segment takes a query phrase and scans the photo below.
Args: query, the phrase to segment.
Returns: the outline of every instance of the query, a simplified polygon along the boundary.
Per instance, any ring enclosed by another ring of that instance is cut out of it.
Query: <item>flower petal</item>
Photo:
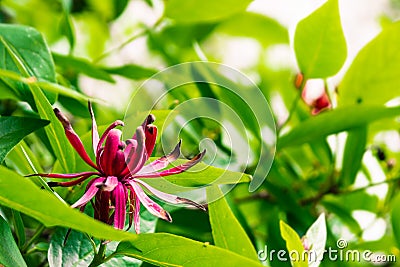
[[[99,135],[97,127],[97,124],[94,116],[94,112],[93,111],[91,102],[88,102],[88,106],[90,114],[92,121],[92,144],[95,157],[97,153],[97,149],[99,141]]]
[[[149,198],[141,188],[135,181],[132,180],[128,182],[132,187],[136,194],[138,198],[143,205],[151,214],[167,221],[172,222],[172,219],[168,212],[166,211],[160,206],[155,202]]]
[[[135,199],[135,203],[134,218],[134,227],[137,234],[141,233],[140,232],[140,200],[137,196]]]
[[[25,177],[39,176],[53,178],[66,178],[64,179],[76,178],[87,175],[100,175],[100,173],[96,172],[81,172],[83,173],[68,174],[64,174],[48,173],[50,174],[41,173],[26,175]]]
[[[111,129],[107,137],[103,152],[101,156],[101,163],[100,167],[106,174],[111,175],[116,175],[119,173],[114,173],[114,160],[119,149],[120,138],[121,138],[122,133],[120,130],[116,129]]]
[[[140,180],[136,179],[132,180],[140,184],[148,190],[154,195],[158,198],[169,203],[174,204],[188,204],[196,207],[205,211],[207,210],[204,206],[197,203],[191,200],[174,195],[163,192],[156,189],[152,187],[146,183]]]
[[[118,184],[118,178],[114,176],[107,176],[103,184],[97,186],[102,189],[101,190],[105,191],[109,191],[110,192],[114,190]]]
[[[206,152],[206,150],[204,150],[204,151],[197,155],[186,163],[179,165],[170,169],[165,170],[160,172],[153,173],[137,174],[132,177],[136,178],[150,178],[166,176],[176,174],[182,173],[183,172],[200,162],[204,156]]]
[[[125,186],[121,183],[119,182],[118,184],[112,192],[113,197],[115,205],[114,222],[114,227],[118,229],[123,229],[125,225],[126,216],[126,212],[127,194]]]
[[[99,177],[99,178],[92,180],[92,181],[90,185],[82,197],[72,205],[70,206],[73,208],[79,207],[84,205],[92,199],[96,194],[98,190],[99,190],[98,185],[103,183],[105,179],[104,177]]]
[[[108,223],[109,219],[110,204],[110,194],[112,194],[108,191],[99,190],[96,194],[95,196],[94,213],[94,218],[101,221],[105,223]]]
[[[137,145],[136,150],[131,150],[130,152],[130,156],[128,156],[127,161],[127,166],[123,172],[121,174],[122,176],[126,175],[130,173],[133,174],[135,173],[142,168],[145,162],[145,156],[146,151],[145,148],[145,135],[142,127],[138,127],[136,130],[136,134],[135,134],[137,142]]]
[[[46,183],[51,187],[55,187],[58,186],[67,187],[76,185],[83,182],[84,181],[89,178],[93,174],[88,174],[83,176],[78,179],[72,181],[62,182],[50,182]]]
[[[98,145],[96,150],[96,154],[97,158],[99,156],[99,152],[101,147],[103,143],[106,139],[108,135],[111,130],[118,126],[124,126],[124,123],[122,121],[118,120],[114,122],[104,131],[104,132],[101,137],[98,143]]]
[[[156,140],[157,138],[157,127],[154,125],[147,125],[145,128],[145,144],[146,150],[148,157],[146,158],[146,162],[149,156],[150,157],[154,149]]]
[[[88,155],[79,136],[76,134],[71,125],[71,124],[67,118],[63,115],[59,109],[55,108],[54,112],[58,119],[62,124],[64,128],[66,136],[71,144],[85,162],[92,167],[98,170],[98,168],[93,162]]]
[[[173,151],[168,154],[158,159],[143,167],[137,174],[143,174],[152,173],[165,168],[172,162],[179,158],[180,154],[180,150],[181,142],[180,140],[179,142],[176,146]]]

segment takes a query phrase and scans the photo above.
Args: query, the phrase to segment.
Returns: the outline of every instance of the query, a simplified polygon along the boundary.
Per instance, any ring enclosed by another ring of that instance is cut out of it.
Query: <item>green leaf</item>
[[[88,236],[80,232],[72,230],[66,238],[67,229],[63,228],[58,228],[54,234],[52,235],[48,252],[48,259],[50,267],[54,267],[58,266],[60,267],[85,266],[89,266],[94,256],[93,246],[92,246]]]
[[[165,16],[175,20],[176,22],[181,23],[192,23],[207,22],[218,21],[224,19],[242,11],[244,11],[252,0],[223,0],[215,1],[211,0],[193,1],[167,0],[165,7]]]
[[[397,46],[400,38],[400,22],[397,22],[392,25],[385,27],[383,31],[374,39],[361,50],[354,60],[344,77],[339,88],[340,101],[339,104],[346,105],[350,105],[358,103],[367,104],[382,104],[400,95],[400,77],[399,73],[400,65],[400,51]]]
[[[344,107],[325,112],[317,116],[314,116],[302,122],[290,131],[290,132],[279,138],[278,144],[278,148],[298,145],[310,142],[317,138],[363,126],[371,122],[384,118],[398,116],[400,112],[400,107],[387,108],[382,106],[359,106],[355,107]]]
[[[45,130],[49,140],[54,152],[61,164],[65,172],[71,172],[74,168],[74,153],[72,147],[69,143],[67,138],[65,137],[64,130],[61,124],[58,120],[53,111],[53,109],[50,103],[43,92],[37,85],[33,84],[27,84],[34,98],[35,103],[40,116],[42,118],[50,121],[51,123]],[[26,66],[26,62],[15,52],[7,41],[0,39],[3,43],[12,60],[24,77],[28,77],[29,73]]]
[[[282,238],[286,241],[286,245],[289,255],[291,255],[290,259],[291,259],[292,266],[297,267],[307,267],[308,265],[308,260],[307,253],[304,253],[304,248],[299,236],[298,235],[291,227],[284,222],[280,220],[280,229]]]
[[[349,131],[346,141],[343,158],[342,169],[339,179],[339,184],[344,187],[352,185],[355,181],[357,173],[361,166],[364,153],[367,141],[367,126],[362,126],[357,128],[356,128]]]
[[[75,42],[75,36],[73,24],[70,15],[72,5],[72,1],[70,0],[63,0],[61,1],[63,8],[63,12],[60,23],[60,29],[63,34],[67,37],[70,47],[70,52],[72,52],[74,48]]]
[[[180,174],[157,178],[148,179],[144,178],[146,182],[152,186],[157,188],[162,191],[172,193],[197,189],[195,188],[213,184],[233,184],[247,182],[251,182],[251,175],[243,173],[231,171],[211,166],[200,162],[188,170]],[[175,166],[187,162],[187,160],[179,159],[172,164]],[[151,161],[158,159],[155,157],[151,157]]]
[[[187,267],[196,266],[242,266],[251,267],[256,266],[258,267],[263,266],[259,263],[239,255],[227,250],[204,243],[191,240],[186,238],[164,233],[157,233],[153,234],[144,234],[138,235],[137,239],[132,243],[126,242],[121,242],[117,249],[116,255],[124,255],[132,257],[148,262],[157,266],[183,266]]]
[[[324,198],[321,202],[322,205],[329,211],[337,216],[352,232],[358,236],[362,235],[362,230],[358,222],[354,218],[351,213],[352,213],[352,211],[348,209],[347,203],[338,203],[328,198]]]
[[[0,117],[0,162],[3,162],[6,156],[10,151],[16,145],[27,135],[42,127],[43,127],[49,124],[49,121],[39,119],[23,117]]]
[[[257,254],[249,238],[230,208],[221,190],[218,186],[214,185],[206,188],[207,194],[207,198],[210,221],[212,229],[213,239],[216,246],[226,249],[253,260],[258,260]]]
[[[400,203],[400,195],[397,195],[393,200],[391,204],[392,208],[391,215],[391,221],[393,230],[393,234],[397,242],[398,247],[400,247]]]
[[[67,72],[72,70],[76,73],[81,73],[93,78],[106,81],[111,83],[115,83],[115,81],[108,73],[96,66],[92,64],[87,60],[70,56],[60,55],[62,54],[53,53],[53,58],[56,65],[63,68]]]
[[[10,228],[8,224],[0,214],[0,234],[2,241],[0,248],[0,265],[6,267],[22,266],[21,267],[27,266],[16,244],[14,239]]]
[[[225,33],[234,36],[240,36],[253,38],[257,40],[265,47],[275,44],[285,43],[289,43],[289,37],[287,29],[283,26],[273,19],[260,14],[249,12],[244,12],[239,14],[238,14],[233,17],[223,21],[218,25],[214,31]]]
[[[102,70],[110,74],[114,74],[122,76],[131,79],[135,80],[148,78],[157,73],[158,71],[159,70],[144,67],[139,65],[129,64],[117,67],[102,67]]]
[[[0,204],[19,211],[38,220],[48,227],[55,226],[61,226],[74,229],[83,232],[101,239],[113,240],[134,239],[136,235],[126,232],[117,230],[112,227],[95,220],[63,203],[50,193],[37,187],[29,180],[0,165]]]
[[[341,24],[338,4],[338,0],[328,0],[325,4],[301,21],[299,23],[295,32],[294,45],[297,61],[301,70],[307,78],[323,78],[332,76],[338,72],[345,61],[347,54],[346,43],[342,29]]]
[[[18,55],[19,58],[24,61],[26,73],[20,73],[27,77],[35,77],[38,79],[50,82],[54,82],[56,81],[54,64],[48,48],[41,34],[33,28],[19,25],[0,24],[0,59],[1,57],[0,68],[16,72],[21,72],[20,68],[16,64],[13,57],[10,53],[9,49],[5,46],[7,45],[13,49],[13,53]],[[13,87],[17,89],[21,94],[21,99],[27,101],[33,108],[35,105],[31,92],[27,86],[19,83],[10,81]],[[50,103],[54,103],[56,99],[56,94],[50,93],[46,93],[46,96]]]
[[[325,251],[325,247],[327,238],[327,234],[325,216],[324,212],[318,218],[311,226],[307,231],[305,237],[309,245],[311,246],[310,251],[313,251],[309,255],[309,267],[318,267],[323,258],[323,255]]]

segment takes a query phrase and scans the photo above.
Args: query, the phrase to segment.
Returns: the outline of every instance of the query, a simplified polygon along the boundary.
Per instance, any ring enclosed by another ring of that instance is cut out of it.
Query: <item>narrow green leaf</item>
[[[348,209],[347,203],[339,203],[335,202],[328,198],[324,198],[321,203],[328,211],[336,215],[352,232],[358,236],[362,234],[362,230],[358,222],[354,218],[351,213],[353,211]]]
[[[17,210],[12,210],[12,218],[14,226],[14,230],[17,238],[18,247],[20,247],[20,248],[24,245],[26,240],[25,229],[24,225],[20,212],[16,211]]]
[[[357,174],[361,166],[367,140],[367,126],[362,126],[357,128],[350,130],[347,137],[345,147],[343,158],[342,169],[339,179],[339,184],[344,187],[350,186],[354,183]]]
[[[294,47],[298,64],[301,70],[307,78],[323,78],[332,76],[338,72],[344,63],[347,55],[346,43],[341,25],[338,2],[338,0],[328,0],[325,4],[301,21],[299,23],[296,29],[294,40]]]
[[[75,45],[75,36],[73,24],[70,15],[70,13],[72,5],[72,1],[70,0],[63,0],[61,1],[63,8],[63,14],[61,18],[60,25],[61,32],[67,37],[70,47],[70,54],[73,50]]]
[[[229,251],[209,244],[191,240],[186,238],[169,234],[159,233],[153,234],[144,234],[138,235],[136,240],[132,243],[126,242],[121,242],[117,249],[116,255],[124,255],[136,258],[150,263],[157,266],[183,266],[187,267],[196,266],[242,266],[251,267],[255,266],[259,267],[263,265],[257,262]]]
[[[325,215],[323,212],[318,218],[311,226],[307,231],[305,237],[307,242],[310,246],[310,251],[313,251],[309,255],[309,267],[318,267],[323,258],[323,253],[324,255],[327,236],[326,223],[325,219]]]
[[[248,37],[253,38],[257,40],[265,47],[275,44],[285,43],[289,43],[289,37],[287,29],[276,21],[271,18],[265,16],[261,14],[249,12],[244,12],[239,14],[238,14],[233,17],[223,21],[219,24],[214,31],[228,34],[233,36],[237,36]]]
[[[55,115],[52,107],[45,95],[40,88],[36,85],[32,84],[27,84],[34,98],[35,104],[41,118],[45,119],[50,121],[51,123],[45,130],[54,152],[59,160],[65,172],[72,172],[74,169],[75,161],[73,160],[74,154],[72,147],[65,136],[63,127]],[[19,56],[13,49],[9,43],[3,39],[0,39],[5,47],[9,55],[12,59],[15,65],[21,73],[21,74],[27,78],[29,77],[29,73],[26,66],[25,60]]]
[[[209,210],[210,222],[212,229],[213,239],[216,246],[226,249],[256,261],[258,260],[257,254],[249,238],[237,219],[236,218],[223,195],[223,193],[217,185],[206,187],[207,194],[208,210]]]
[[[215,1],[211,0],[193,1],[167,0],[165,8],[165,16],[175,20],[176,22],[181,23],[190,23],[209,22],[218,21],[226,18],[242,11],[244,11],[252,0],[223,0]]]
[[[48,192],[37,187],[29,180],[0,165],[0,204],[12,208],[28,215],[43,223],[46,227],[57,226],[61,226],[74,229],[83,232],[101,239],[114,240],[132,240],[136,238],[136,235],[126,232],[117,230],[112,227],[95,220],[82,213],[77,210],[73,209],[61,202],[53,195]]]
[[[367,104],[382,104],[400,95],[400,77],[399,73],[400,65],[400,51],[397,46],[400,39],[400,22],[397,22],[392,25],[385,27],[383,31],[374,39],[361,50],[354,60],[339,86],[340,104],[345,105],[350,105],[358,103]]]
[[[144,67],[139,65],[130,64],[117,67],[102,67],[102,70],[110,74],[113,74],[122,76],[133,80],[149,78],[150,77],[158,72],[158,70]]]
[[[4,267],[12,267],[17,266],[22,267],[27,266],[18,248],[13,237],[11,230],[8,224],[0,214],[0,234],[2,242],[0,246],[0,265],[4,265]]]
[[[115,83],[115,81],[108,73],[96,66],[92,64],[87,60],[70,56],[60,55],[62,54],[53,53],[53,58],[56,65],[62,68],[67,72],[72,70],[76,73],[81,73],[93,78],[106,81],[111,83]]]
[[[279,138],[278,144],[278,148],[303,144],[303,143],[307,143],[319,137],[323,137],[340,132],[363,126],[369,123],[379,119],[397,116],[400,114],[400,107],[387,108],[382,106],[358,106],[356,107],[344,107],[325,112],[317,116],[314,116],[302,122],[290,131],[290,132]]]
[[[292,266],[297,267],[308,267],[308,260],[307,253],[304,253],[304,248],[299,236],[298,235],[291,227],[284,222],[280,220],[280,229],[282,238],[286,241],[286,245],[289,255],[291,255],[290,259],[291,259]]]
[[[38,31],[33,28],[25,26],[5,24],[0,24],[0,59],[1,57],[0,68],[16,72],[22,72],[16,64],[5,43],[14,49],[13,53],[18,55],[20,59],[24,61],[25,69],[26,73],[20,73],[27,77],[35,77],[38,79],[50,82],[56,82],[56,77],[54,65],[51,55],[42,35]],[[35,105],[31,92],[27,86],[18,82],[10,81],[13,88],[16,88],[21,94],[21,99],[28,102],[33,108]],[[46,96],[50,103],[54,103],[57,95],[53,93],[46,93]]]
[[[49,124],[49,121],[39,119],[23,117],[0,117],[0,162],[3,162],[6,156],[10,151],[16,145],[27,135],[33,132],[38,129],[43,127]]]

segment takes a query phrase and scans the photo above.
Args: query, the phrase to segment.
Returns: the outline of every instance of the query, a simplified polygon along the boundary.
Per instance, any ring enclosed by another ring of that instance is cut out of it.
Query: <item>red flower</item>
[[[120,140],[122,132],[114,128],[125,125],[118,120],[111,124],[99,138],[97,126],[90,103],[89,108],[92,120],[92,143],[96,161],[92,161],[88,155],[79,136],[76,134],[67,118],[56,108],[54,112],[64,127],[66,136],[71,144],[85,162],[96,171],[92,171],[72,174],[32,174],[53,178],[69,178],[75,180],[64,182],[49,182],[50,186],[71,186],[79,184],[90,177],[95,176],[88,184],[85,194],[71,207],[79,207],[83,211],[87,203],[94,197],[94,218],[109,224],[113,224],[115,228],[121,229],[125,227],[127,205],[129,208],[129,230],[133,221],[135,230],[139,233],[139,218],[140,202],[154,215],[170,222],[172,221],[168,212],[146,195],[142,188],[146,189],[160,199],[173,204],[189,204],[205,210],[203,206],[190,200],[162,192],[150,186],[138,178],[147,178],[167,176],[183,172],[201,161],[205,153],[205,150],[184,164],[165,170],[169,163],[176,160],[180,155],[180,141],[171,153],[145,165],[154,148],[157,135],[157,128],[152,124],[156,118],[150,114],[143,124],[137,128],[133,137],[124,142]]]

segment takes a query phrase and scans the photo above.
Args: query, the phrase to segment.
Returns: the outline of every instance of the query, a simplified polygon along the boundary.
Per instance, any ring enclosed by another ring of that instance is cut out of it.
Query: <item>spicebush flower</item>
[[[135,231],[139,234],[139,220],[140,202],[152,214],[167,221],[171,222],[172,220],[168,212],[146,195],[142,188],[144,188],[161,200],[174,204],[189,204],[204,210],[203,206],[190,200],[162,192],[150,186],[138,178],[152,178],[166,176],[181,173],[198,163],[203,158],[205,150],[186,163],[164,170],[170,162],[175,161],[180,155],[180,148],[181,142],[179,142],[171,153],[145,165],[154,148],[157,135],[157,128],[152,124],[156,118],[150,114],[142,125],[137,128],[133,137],[124,142],[120,140],[122,132],[114,128],[124,125],[122,121],[118,120],[111,124],[99,138],[97,126],[90,102],[89,109],[92,121],[92,144],[96,160],[94,163],[87,153],[80,138],[75,132],[67,118],[56,108],[54,112],[63,126],[68,140],[83,160],[96,171],[92,171],[70,174],[32,174],[52,178],[66,178],[75,180],[63,182],[49,182],[49,186],[62,186],[66,187],[79,184],[91,177],[95,177],[88,182],[84,195],[71,206],[75,208],[79,207],[82,212],[87,204],[93,197],[94,218],[108,224],[113,224],[116,229],[123,229],[125,225],[127,207],[129,207],[129,224],[128,229],[134,224]]]

